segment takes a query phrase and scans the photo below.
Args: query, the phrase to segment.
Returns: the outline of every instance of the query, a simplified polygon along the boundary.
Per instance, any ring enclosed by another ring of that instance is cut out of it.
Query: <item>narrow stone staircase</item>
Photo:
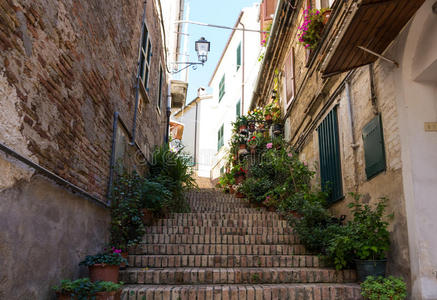
[[[250,206],[244,199],[239,199],[212,189],[201,189],[188,193],[192,213],[176,213],[168,218],[157,220],[153,226],[148,227],[142,243],[128,255],[129,267],[120,273],[120,280],[125,283],[122,300],[187,299],[193,300],[207,299],[315,299],[361,299],[359,285],[355,284],[355,272],[351,270],[338,271],[324,267],[318,256],[307,253],[287,223],[278,214]]]

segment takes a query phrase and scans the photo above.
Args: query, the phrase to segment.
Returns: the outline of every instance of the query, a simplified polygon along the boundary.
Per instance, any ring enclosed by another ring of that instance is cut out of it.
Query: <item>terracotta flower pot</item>
[[[128,258],[128,252],[126,251],[127,252],[123,252],[122,251],[121,256],[126,259]],[[125,269],[127,267],[127,263],[123,263],[120,265],[120,269]]]
[[[245,144],[240,144],[239,147],[239,149],[246,149],[247,145]]]
[[[265,116],[265,122],[266,120],[269,124],[270,123],[272,122],[272,115],[270,114],[266,115]]]
[[[145,226],[150,226],[153,222],[153,212],[151,210],[144,208],[142,210],[143,215],[142,217],[142,221]]]
[[[120,300],[121,298],[121,291],[115,291],[111,292],[99,292],[95,294],[96,298],[96,300]]]
[[[238,198],[243,198],[246,196],[244,194],[240,192],[236,192],[235,196]]]
[[[322,15],[322,22],[325,26],[329,20],[329,19],[331,15],[331,10],[327,10],[323,12]]]
[[[239,132],[245,131],[247,128],[247,126],[245,125],[241,125],[239,128]]]
[[[90,279],[92,282],[99,281],[112,281],[110,282],[118,283],[119,270],[119,265],[98,264],[94,264],[96,265],[89,266],[89,271]]]

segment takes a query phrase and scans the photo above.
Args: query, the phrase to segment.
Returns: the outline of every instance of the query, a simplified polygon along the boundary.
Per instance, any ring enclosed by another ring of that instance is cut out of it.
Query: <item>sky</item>
[[[199,66],[196,71],[190,68],[188,82],[189,82],[187,99],[187,103],[192,101],[197,95],[197,89],[202,86],[207,88],[209,81],[225,47],[227,41],[232,31],[230,30],[200,26],[198,25],[188,24],[188,32],[190,36],[189,45],[190,61],[197,61],[197,55],[194,48],[195,41],[202,37],[211,42],[211,52],[209,53],[208,60],[203,67]],[[233,27],[243,7],[247,7],[259,2],[259,0],[185,0],[190,6],[190,16],[188,20],[205,23]],[[209,88],[207,92],[213,92]]]

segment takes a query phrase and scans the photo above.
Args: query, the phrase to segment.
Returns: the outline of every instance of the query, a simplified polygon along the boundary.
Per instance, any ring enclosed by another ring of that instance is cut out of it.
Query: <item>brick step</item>
[[[129,254],[134,255],[193,255],[237,255],[241,254],[248,255],[298,255],[309,254],[303,245],[247,245],[201,244],[140,244],[133,249],[130,249]]]
[[[195,267],[210,267],[215,268],[238,267],[321,267],[325,266],[318,256],[293,255],[295,256],[263,255],[128,255],[128,262],[130,267],[145,268],[145,267],[154,268]]]
[[[230,219],[213,219],[215,220],[207,219],[200,219],[159,219],[154,222],[154,226],[167,226],[165,227],[174,226],[204,226],[211,227],[215,226],[226,227],[280,227],[285,228],[290,227],[286,220],[252,220],[238,219],[234,220]]]
[[[219,219],[242,220],[240,219],[247,220],[281,220],[282,218],[280,215],[274,212],[260,211],[252,213],[233,213],[235,212],[227,213],[214,212],[190,213],[174,213],[169,215],[168,219],[183,219],[194,220],[203,219],[201,220],[209,219],[214,220]]]
[[[121,300],[206,300],[217,299],[226,300],[230,299],[247,300],[268,300],[272,299],[283,300],[308,299],[315,300],[361,300],[360,289],[359,284],[328,284],[318,283],[316,284],[274,284],[252,285],[158,285],[128,285],[123,287]]]
[[[208,205],[213,203],[214,204],[247,204],[248,206],[249,202],[246,200],[234,198],[211,198],[203,197],[205,198],[195,199],[187,199],[187,202],[191,205],[195,205],[193,206],[200,205],[204,205],[204,204]]]
[[[193,226],[172,226],[168,227],[162,226],[149,226],[145,228],[147,233],[164,234],[213,234],[217,235],[222,234],[237,234],[241,235],[250,234],[289,234],[293,233],[293,228],[289,227],[284,228],[282,227],[221,227],[215,226],[211,227]]]
[[[145,234],[142,240],[143,243],[152,244],[233,244],[260,245],[267,244],[265,245],[276,244],[297,244],[298,240],[297,236],[293,234],[288,234],[258,235],[254,234],[248,235],[243,235],[223,234],[217,235],[203,234],[199,235],[195,234]]]
[[[350,283],[356,280],[355,270],[347,270],[337,271],[333,269],[313,268],[161,268],[157,269],[153,268],[129,268],[120,272],[120,280],[128,284],[261,284],[265,283],[269,284],[288,283]]]
[[[215,206],[217,207],[191,207],[191,212],[194,213],[230,213],[247,214],[251,214],[255,213],[264,212],[267,210],[259,208],[238,207],[219,207]]]

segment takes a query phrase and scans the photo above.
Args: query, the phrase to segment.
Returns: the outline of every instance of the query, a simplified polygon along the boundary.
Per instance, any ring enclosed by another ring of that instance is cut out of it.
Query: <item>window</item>
[[[152,48],[150,39],[149,38],[149,34],[146,25],[144,24],[143,28],[143,32],[140,53],[140,63],[139,67],[140,69],[140,73],[139,73],[141,81],[143,84],[145,89],[148,90],[148,82],[150,71],[151,47]]]
[[[225,76],[224,74],[219,84],[219,102],[221,101],[225,93]]]
[[[319,145],[320,165],[321,184],[323,189],[329,191],[328,203],[333,203],[338,201],[343,197],[342,182],[339,141],[338,129],[337,110],[335,107],[322,122],[318,128]]]
[[[223,175],[225,170],[224,171],[224,167],[223,165],[220,169],[220,175]]]
[[[238,118],[241,114],[241,99],[239,100],[238,101],[236,105],[236,117]]]
[[[363,129],[362,135],[364,148],[365,164],[366,168],[365,168],[367,179],[369,179],[386,170],[386,161],[384,144],[382,124],[381,119],[381,115],[378,115],[371,120]]]
[[[285,66],[285,72],[286,94],[286,100],[287,106],[294,99],[295,95],[295,80],[294,59],[294,48],[291,48],[291,49],[286,59]]]
[[[218,142],[217,151],[218,151],[223,147],[224,143],[223,134],[224,136],[224,123],[220,128],[218,132]]]
[[[315,7],[318,9],[327,8],[331,7],[334,1],[335,0],[316,0],[315,3]]]
[[[162,100],[162,94],[163,76],[163,72],[162,65],[160,65],[159,82],[158,92],[157,101],[157,107],[161,112]]]
[[[237,48],[236,59],[236,70],[238,71],[241,66],[241,43],[240,43]]]

